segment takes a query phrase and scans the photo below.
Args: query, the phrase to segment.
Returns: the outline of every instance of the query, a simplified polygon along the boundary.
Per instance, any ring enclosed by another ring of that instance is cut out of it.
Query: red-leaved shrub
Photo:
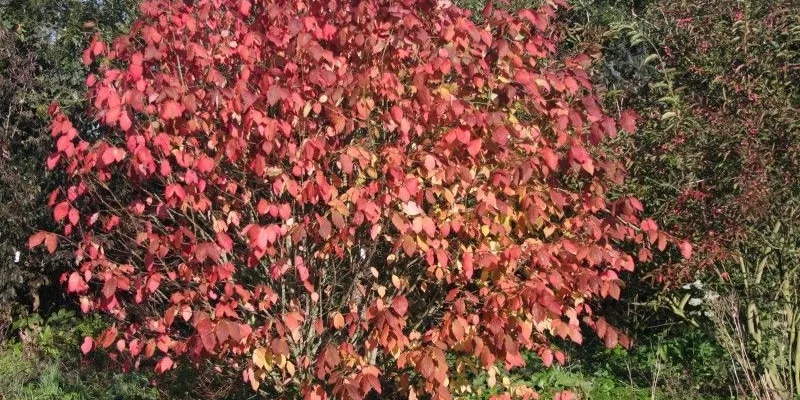
[[[582,326],[591,326],[609,347],[628,341],[589,308],[592,299],[620,296],[619,271],[634,269],[634,257],[622,249],[640,247],[638,259],[649,259],[649,244],[663,248],[671,239],[650,220],[640,220],[641,204],[634,198],[609,199],[608,189],[624,180],[623,168],[595,145],[617,132],[617,122],[601,111],[586,72],[588,57],[557,58],[550,23],[559,1],[513,15],[487,6],[478,24],[465,11],[444,1],[414,0],[311,1],[157,0],[144,2],[130,33],[107,45],[95,38],[83,58],[96,72],[87,78],[91,108],[104,129],[81,134],[55,105],[52,110],[56,151],[47,161],[48,167],[63,170],[70,180],[49,197],[55,220],[63,224],[63,243],[75,248],[76,266],[62,277],[68,292],[76,295],[84,312],[103,311],[117,321],[98,337],[85,339],[83,352],[101,347],[128,369],[148,360],[161,373],[178,363],[208,360],[226,371],[238,370],[254,389],[300,393],[305,399],[358,398],[390,388],[413,397],[424,392],[436,399],[451,398],[451,380],[500,361],[508,368],[523,365],[521,350],[537,351],[546,365],[565,357],[548,344],[552,336],[582,342]],[[53,249],[55,234],[40,232],[30,238],[32,246],[45,242]],[[632,132],[634,115],[624,112],[618,125]]]

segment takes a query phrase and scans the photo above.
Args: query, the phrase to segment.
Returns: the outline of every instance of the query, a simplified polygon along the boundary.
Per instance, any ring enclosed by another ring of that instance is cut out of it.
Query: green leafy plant
[[[103,359],[83,360],[74,350],[85,335],[97,332],[102,325],[101,320],[78,318],[72,311],[60,310],[45,320],[36,314],[14,322],[14,329],[20,333],[20,339],[6,342],[0,349],[0,398],[11,400],[46,400],[69,399],[75,400],[106,399],[112,398],[131,400],[143,400],[160,398],[159,393],[150,385],[146,376],[120,373],[108,370],[103,367],[105,363]]]

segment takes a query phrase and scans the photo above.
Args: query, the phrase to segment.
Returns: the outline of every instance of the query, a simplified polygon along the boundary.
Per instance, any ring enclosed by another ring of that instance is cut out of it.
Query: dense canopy
[[[178,363],[210,362],[222,369],[239,371],[252,387],[281,393],[299,392],[307,399],[336,398],[362,399],[371,391],[392,390],[449,399],[472,370],[523,366],[522,350],[533,350],[548,365],[565,357],[549,345],[554,336],[580,344],[589,326],[611,347],[628,339],[591,311],[592,300],[621,295],[619,274],[650,258],[650,244],[662,249],[672,240],[650,219],[640,220],[641,202],[629,196],[611,198],[608,191],[626,179],[622,164],[603,153],[601,143],[619,130],[634,132],[634,113],[626,111],[616,118],[603,113],[590,81],[588,56],[564,57],[557,52],[558,36],[549,28],[559,1],[513,14],[487,6],[479,18],[447,1],[413,0],[311,1],[158,0],[141,2],[141,15],[128,33],[106,44],[96,36],[82,58],[94,71],[86,81],[92,112],[104,127],[99,135],[79,132],[57,105],[51,108],[56,151],[46,160],[49,168],[64,171],[70,182],[51,193],[49,205],[64,234],[38,232],[29,243],[74,248],[76,265],[61,278],[85,312],[103,311],[116,321],[97,338],[86,338],[82,351],[103,348],[128,369],[147,361],[162,373]],[[687,243],[679,245],[686,257],[691,251]]]

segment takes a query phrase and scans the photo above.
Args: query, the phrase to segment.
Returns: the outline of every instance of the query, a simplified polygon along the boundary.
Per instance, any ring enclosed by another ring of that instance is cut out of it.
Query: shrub
[[[632,196],[609,197],[609,190],[624,181],[625,169],[596,145],[617,134],[618,122],[600,109],[586,71],[588,57],[558,57],[551,24],[558,2],[512,14],[488,5],[477,24],[468,12],[446,2],[369,0],[356,2],[200,1],[189,3],[158,0],[141,3],[142,15],[129,32],[108,45],[95,37],[82,59],[97,72],[86,78],[92,110],[103,129],[80,133],[55,104],[51,109],[56,150],[46,161],[49,168],[63,171],[70,179],[48,199],[61,233],[39,231],[30,238],[30,246],[45,244],[51,252],[57,241],[75,251],[77,267],[61,276],[68,292],[77,295],[83,312],[106,312],[116,319],[101,335],[84,339],[83,352],[102,347],[125,369],[151,364],[160,373],[186,362],[199,368],[210,363],[223,374],[238,373],[257,391],[307,398],[363,398],[371,391],[449,399],[455,384],[478,370],[524,365],[522,351],[533,351],[548,366],[565,355],[548,345],[553,337],[580,343],[588,326],[611,348],[628,339],[591,310],[590,301],[620,295],[619,272],[634,269],[634,259],[650,260],[650,245],[663,249],[671,240],[652,220],[639,218],[643,206]],[[623,111],[618,126],[633,132],[634,114]]]
[[[0,347],[0,398],[11,400],[46,400],[133,399],[142,400],[159,398],[158,393],[148,382],[145,376],[133,374],[121,374],[112,370],[103,369],[102,357],[98,357],[97,364],[80,359],[75,349],[84,335],[98,331],[98,318],[77,318],[73,311],[59,310],[45,320],[37,315],[15,321],[14,326],[21,334],[20,340],[9,340]]]
[[[50,119],[47,113],[48,105],[55,99],[75,115],[73,122],[82,130],[90,128],[93,122],[80,113],[83,103],[85,68],[74,55],[80,53],[94,29],[107,34],[118,32],[128,19],[131,1],[89,2],[79,0],[8,0],[0,2],[0,127],[0,221],[0,266],[3,272],[0,276],[0,344],[13,335],[9,328],[12,320],[25,317],[32,312],[48,313],[64,305],[64,297],[57,281],[63,265],[70,259],[69,251],[65,251],[50,255],[38,254],[34,256],[25,251],[26,242],[35,227],[52,228],[47,211],[39,206],[47,199],[47,193],[63,180],[58,174],[47,173],[42,161],[52,149],[52,142],[47,132]]]
[[[727,396],[729,392],[753,398],[790,398],[800,393],[799,363],[796,318],[798,308],[796,263],[797,217],[800,127],[795,116],[800,97],[796,84],[800,71],[797,64],[800,35],[796,5],[790,1],[725,1],[716,2],[712,13],[703,1],[659,2],[642,1],[584,2],[574,14],[576,43],[602,44],[605,58],[601,65],[606,104],[634,108],[643,119],[638,133],[626,141],[631,159],[626,190],[646,202],[653,218],[670,231],[693,239],[697,256],[676,268],[660,268],[664,263],[637,268],[637,273],[653,279],[657,286],[631,279],[627,295],[633,304],[647,304],[620,310],[625,322],[638,324],[641,341],[652,342],[653,332],[664,330],[663,323],[673,326],[672,338],[694,337],[692,324],[717,337],[718,350],[728,352],[728,380],[708,388],[706,379],[698,379],[703,392]],[[674,324],[676,315],[688,324]],[[690,375],[696,377],[703,374],[695,369]]]

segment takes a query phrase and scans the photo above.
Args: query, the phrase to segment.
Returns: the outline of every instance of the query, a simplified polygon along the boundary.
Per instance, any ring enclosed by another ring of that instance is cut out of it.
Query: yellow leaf
[[[416,242],[421,251],[426,252],[427,252],[430,247],[426,241],[422,237],[418,235],[416,238]]]
[[[260,368],[264,368],[267,364],[266,356],[267,358],[267,353],[266,349],[260,347],[255,349],[252,356],[253,363]]]
[[[446,87],[442,86],[434,90],[434,93],[436,93],[440,95],[446,101],[450,99],[451,93]]]
[[[332,321],[333,319],[333,325],[335,329],[340,329],[345,326],[345,321],[343,316],[341,313],[337,312],[333,315]]]
[[[286,365],[286,370],[289,375],[292,376],[295,374],[295,366],[291,362],[287,362]]]
[[[280,175],[284,172],[283,171],[281,168],[275,167],[268,167],[266,171],[267,176],[271,177],[275,177]]]
[[[279,368],[284,369],[286,369],[285,368],[287,361],[286,356],[281,354],[282,355],[278,355],[275,357],[275,364],[277,364]]]
[[[494,366],[489,369],[488,373],[487,384],[489,388],[491,388],[495,386],[497,382],[496,375],[496,370]]]
[[[452,192],[448,189],[444,189],[443,194],[446,201],[450,204],[455,204],[455,198]]]
[[[395,288],[400,289],[402,284],[401,279],[397,276],[393,274],[391,278],[392,279],[392,283]]]

